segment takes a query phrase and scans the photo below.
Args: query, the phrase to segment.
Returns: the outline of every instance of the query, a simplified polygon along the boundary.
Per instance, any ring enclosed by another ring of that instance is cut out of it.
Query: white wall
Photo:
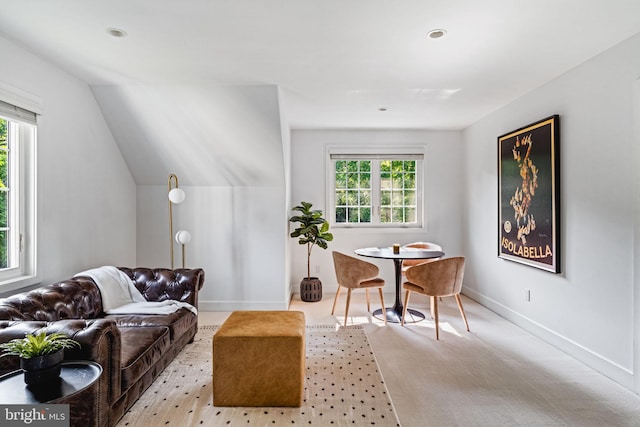
[[[205,284],[199,296],[200,309],[210,311],[228,311],[244,309],[287,309],[289,296],[286,290],[284,260],[285,249],[283,211],[285,202],[283,188],[255,187],[242,187],[180,186],[186,193],[185,202],[173,206],[174,232],[184,229],[192,233],[192,240],[185,248],[185,264],[188,269],[196,267],[205,269]],[[166,186],[138,186],[138,263],[145,266],[170,267],[169,218]],[[174,254],[176,268],[182,266],[181,247],[175,243]]]
[[[634,198],[639,188],[633,171],[639,167],[633,138],[633,82],[640,74],[640,36],[635,36],[510,104],[466,129],[464,133],[465,209],[465,250],[469,260],[465,276],[464,292],[500,314],[549,341],[628,387],[632,388],[634,319],[633,304],[634,288]],[[562,274],[557,275],[497,258],[497,136],[553,114],[560,114],[561,200],[561,247]],[[525,288],[531,289],[531,302],[525,302]]]
[[[186,192],[186,199],[182,204],[173,206],[174,232],[184,228],[192,234],[192,241],[185,247],[187,268],[202,267],[206,273],[205,285],[199,296],[200,309],[226,311],[245,309],[287,309],[290,296],[287,277],[287,224],[285,175],[287,171],[289,138],[279,107],[279,90],[273,86],[203,86],[143,86],[94,88],[98,101],[113,127],[118,142],[125,154],[138,184],[137,213],[137,258],[140,266],[170,267],[169,219],[166,181],[169,173],[177,173],[180,187]],[[181,248],[175,243],[174,255],[176,267],[181,266]]]
[[[136,233],[135,209],[136,187],[99,109],[87,85],[81,81],[33,55],[5,39],[0,38],[0,55],[3,59],[0,69],[0,82],[38,97],[42,101],[43,112],[38,125],[38,256],[39,274],[42,282],[47,283],[66,278],[80,270],[105,264],[136,265],[135,239]]]
[[[303,201],[313,202],[313,208],[322,210],[326,214],[326,147],[331,145],[354,146],[406,147],[412,146],[425,148],[425,209],[426,223],[424,229],[409,229],[392,231],[378,229],[362,230],[331,228],[334,238],[326,251],[315,246],[311,258],[311,274],[319,276],[323,284],[323,293],[335,293],[337,285],[331,253],[334,250],[350,253],[360,247],[380,246],[426,240],[442,244],[447,256],[462,255],[462,199],[460,189],[463,184],[461,165],[461,133],[453,131],[375,130],[293,130],[292,135],[292,184],[291,207]],[[300,246],[293,238],[292,242],[291,259],[291,278],[293,291],[299,292],[299,283],[306,274],[306,246]],[[380,268],[381,277],[387,282],[385,293],[394,293],[394,267],[391,261],[373,260]]]

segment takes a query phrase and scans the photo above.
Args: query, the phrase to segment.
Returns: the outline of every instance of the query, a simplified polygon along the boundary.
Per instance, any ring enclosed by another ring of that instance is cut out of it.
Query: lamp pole
[[[178,177],[174,174],[170,174],[168,180],[169,218],[170,251],[171,269],[175,268],[174,267],[174,243],[172,209],[172,204],[178,204],[183,202],[185,198],[185,194],[183,190],[178,188]]]
[[[187,231],[185,230],[181,230],[177,232],[175,236],[175,240],[181,245],[182,251],[182,268],[185,268],[185,245],[190,242],[191,238],[191,234]]]

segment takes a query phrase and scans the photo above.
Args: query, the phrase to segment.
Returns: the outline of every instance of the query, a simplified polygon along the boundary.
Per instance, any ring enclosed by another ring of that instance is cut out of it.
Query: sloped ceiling
[[[221,86],[199,85],[159,86],[136,85],[132,86],[94,86],[93,91],[105,118],[138,185],[153,185],[165,182],[169,173],[176,173],[180,178],[181,185],[221,186],[284,186],[283,157],[277,87],[271,86]]]

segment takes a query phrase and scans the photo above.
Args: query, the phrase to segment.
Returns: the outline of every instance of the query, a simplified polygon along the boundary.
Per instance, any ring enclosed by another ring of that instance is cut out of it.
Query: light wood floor
[[[439,426],[640,426],[640,397],[467,298],[462,297],[471,331],[466,332],[454,299],[449,297],[440,304],[441,329],[440,341],[436,341],[431,319],[410,325],[384,324],[367,313],[364,292],[360,290],[352,299],[348,324],[363,324],[402,426],[407,427]],[[304,311],[307,324],[343,324],[346,297],[342,295],[336,308],[336,316],[329,315],[334,295],[325,295],[322,301],[307,304],[294,297],[290,309]],[[200,324],[221,324],[229,313],[200,312]],[[428,298],[412,295],[411,307],[429,314]],[[376,291],[371,294],[372,310],[380,307]],[[394,295],[385,295],[387,305],[391,305]]]

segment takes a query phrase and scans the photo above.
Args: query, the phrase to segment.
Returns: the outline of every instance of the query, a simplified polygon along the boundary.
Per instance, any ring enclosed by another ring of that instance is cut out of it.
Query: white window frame
[[[11,140],[9,148],[10,210],[11,231],[10,244],[10,257],[12,261],[8,268],[0,269],[0,293],[8,292],[20,288],[38,283],[39,279],[37,264],[37,169],[36,165],[37,157],[37,114],[33,98],[25,98],[22,93],[12,92],[7,96],[7,86],[0,84],[0,116],[4,119],[9,121],[8,131]],[[19,105],[26,105],[29,109],[23,108]]]
[[[326,160],[327,218],[332,228],[357,229],[361,230],[368,229],[395,231],[405,229],[409,230],[424,229],[426,224],[425,209],[425,184],[424,180],[425,172],[425,147],[361,147],[327,146],[326,153]],[[339,223],[335,222],[336,214],[335,196],[336,192],[335,183],[335,163],[336,157],[343,159],[351,158],[355,160],[373,160],[406,159],[410,158],[418,161],[416,168],[416,223],[380,223],[380,173],[378,160],[373,162],[371,172],[372,202],[371,223]]]

